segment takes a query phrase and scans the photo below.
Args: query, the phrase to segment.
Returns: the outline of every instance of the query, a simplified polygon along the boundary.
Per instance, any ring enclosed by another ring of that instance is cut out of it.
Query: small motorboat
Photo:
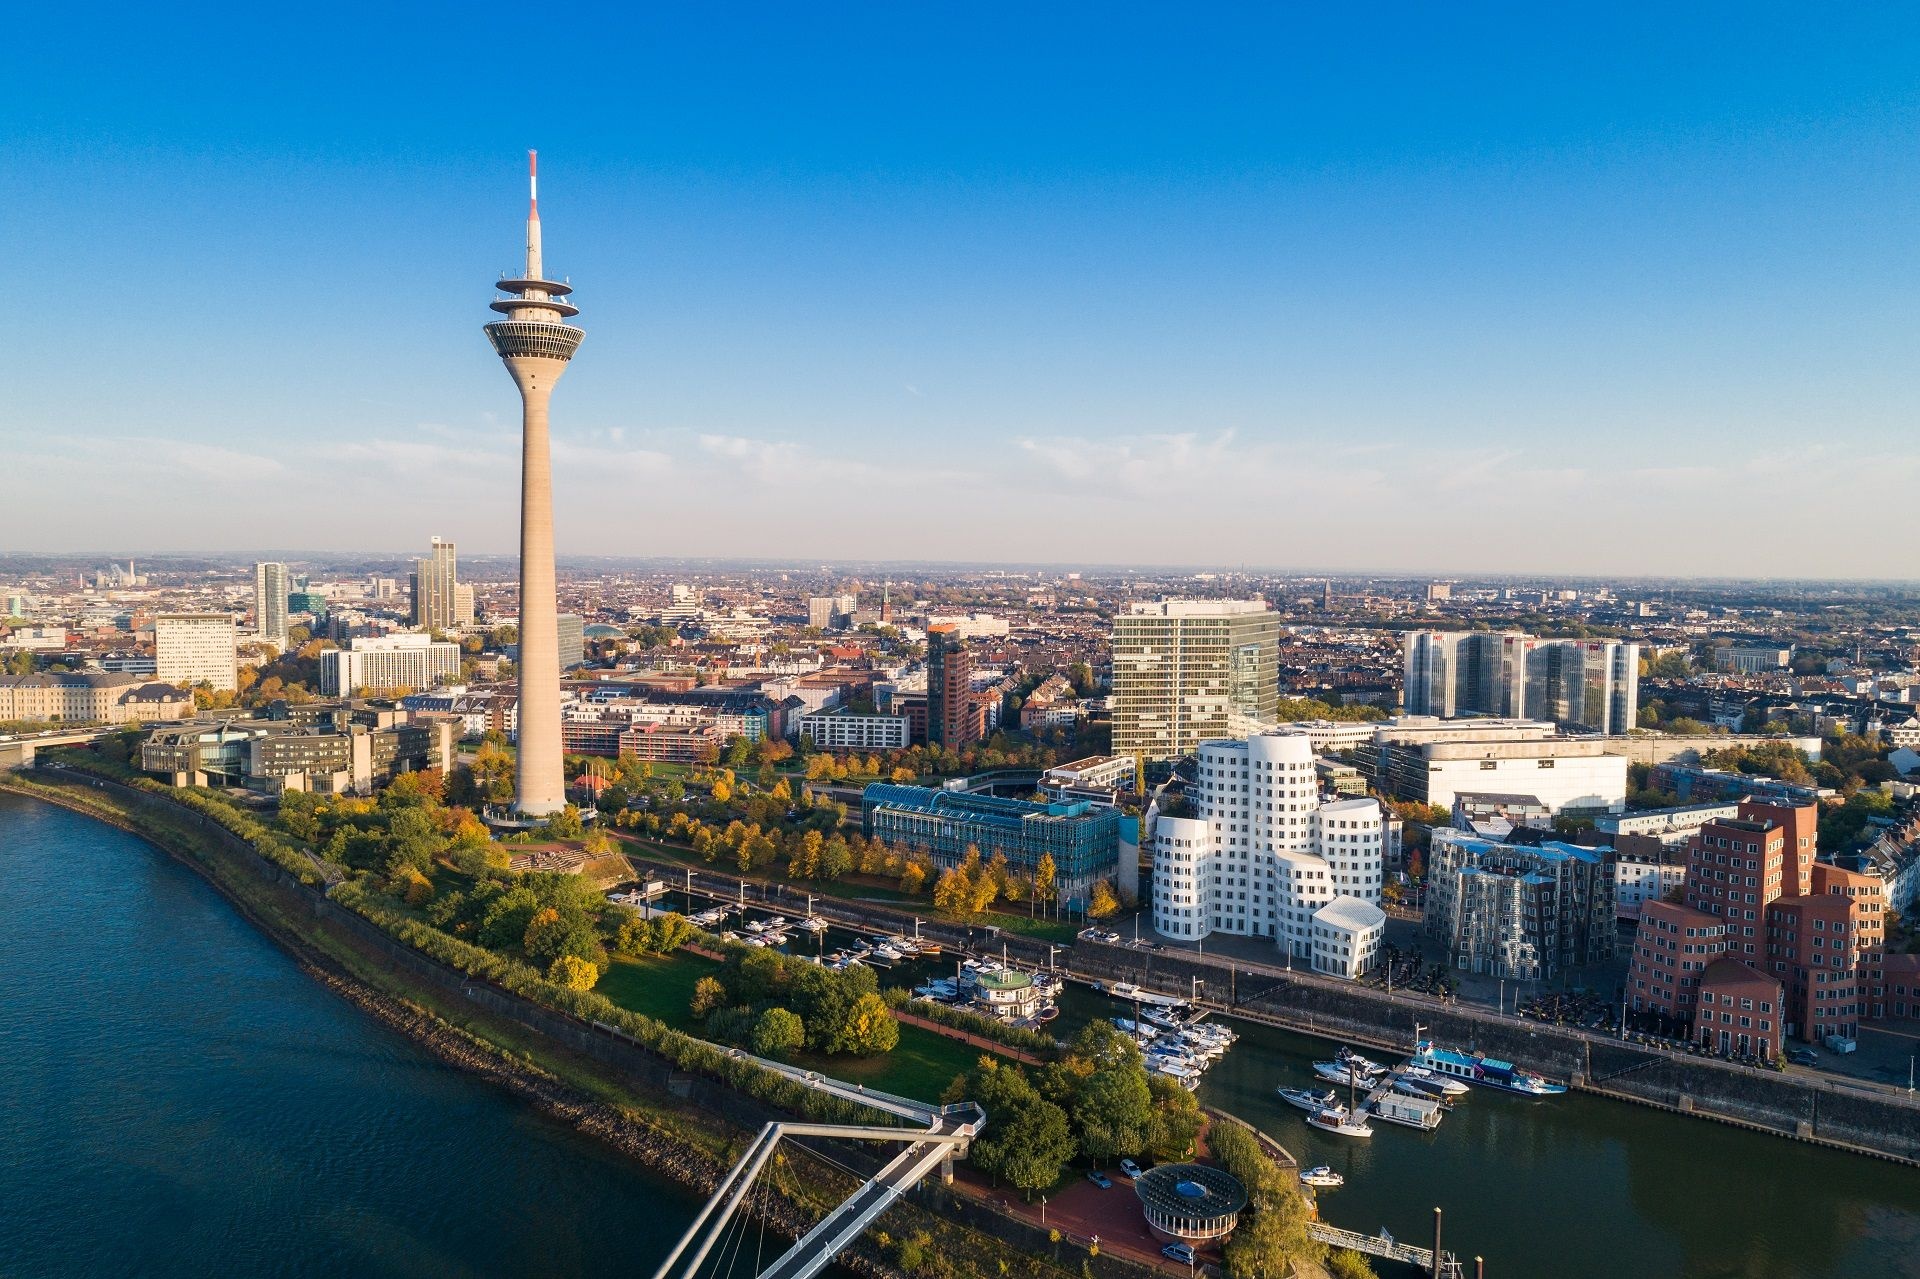
[[[1320,1165],[1313,1168],[1300,1171],[1299,1178],[1302,1184],[1319,1189],[1337,1188],[1344,1184],[1344,1177],[1326,1165]]]
[[[1310,1113],[1317,1113],[1337,1103],[1336,1095],[1330,1090],[1320,1091],[1305,1089],[1281,1087],[1276,1091],[1282,1099],[1290,1104]]]
[[[1359,1086],[1371,1088],[1385,1072],[1376,1066],[1370,1071],[1361,1067],[1358,1061],[1340,1062],[1322,1061],[1313,1063],[1313,1069],[1322,1078],[1335,1083],[1353,1083]]]
[[[1403,1076],[1429,1083],[1441,1093],[1447,1096],[1467,1095],[1471,1091],[1469,1086],[1457,1080],[1440,1075],[1426,1067],[1410,1064],[1401,1070]]]

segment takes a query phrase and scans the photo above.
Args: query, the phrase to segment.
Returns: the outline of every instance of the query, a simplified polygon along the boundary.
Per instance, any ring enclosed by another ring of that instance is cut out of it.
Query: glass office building
[[[961,862],[970,847],[977,848],[984,861],[1003,853],[1012,871],[1031,876],[1043,855],[1051,854],[1055,865],[1057,891],[1065,909],[1083,909],[1095,882],[1116,875],[1122,818],[1117,809],[1086,802],[1042,803],[887,783],[872,783],[862,792],[865,835],[900,849],[926,853],[940,870]]]

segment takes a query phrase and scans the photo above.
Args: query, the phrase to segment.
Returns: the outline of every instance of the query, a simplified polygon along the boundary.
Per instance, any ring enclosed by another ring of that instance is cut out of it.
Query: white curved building
[[[1158,817],[1153,828],[1154,869],[1153,926],[1173,940],[1197,940],[1216,933],[1274,938],[1276,945],[1305,962],[1313,961],[1314,913],[1344,897],[1378,907],[1384,876],[1384,819],[1379,803],[1369,798],[1322,804],[1319,799],[1311,738],[1305,733],[1280,728],[1241,740],[1210,740],[1198,746],[1196,782],[1187,790],[1190,817]]]

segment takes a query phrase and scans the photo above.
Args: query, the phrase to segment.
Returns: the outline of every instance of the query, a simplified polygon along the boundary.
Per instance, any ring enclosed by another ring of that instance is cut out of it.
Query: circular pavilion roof
[[[1132,1184],[1147,1213],[1188,1218],[1225,1218],[1239,1213],[1247,1205],[1247,1194],[1238,1179],[1220,1168],[1189,1163],[1156,1166],[1146,1172]]]

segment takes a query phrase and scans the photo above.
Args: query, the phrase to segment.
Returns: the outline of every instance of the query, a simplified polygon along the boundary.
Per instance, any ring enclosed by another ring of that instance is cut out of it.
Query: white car
[[[1143,1175],[1143,1171],[1132,1159],[1121,1159],[1119,1165],[1120,1169],[1130,1179],[1137,1180]]]

